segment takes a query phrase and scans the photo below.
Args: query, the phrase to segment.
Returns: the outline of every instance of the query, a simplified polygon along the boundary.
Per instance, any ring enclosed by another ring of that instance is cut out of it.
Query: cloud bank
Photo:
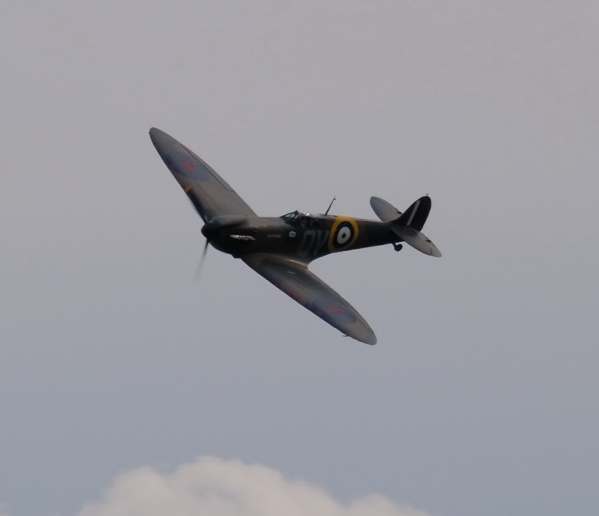
[[[150,468],[136,469],[119,476],[115,479],[101,500],[87,505],[80,511],[79,516],[162,516],[169,514],[180,516],[316,516],[426,516],[425,513],[406,507],[400,507],[387,498],[375,494],[356,499],[347,504],[339,502],[321,488],[304,482],[288,480],[276,470],[260,465],[249,465],[236,460],[227,460],[211,457],[203,457],[192,463],[181,466],[172,473],[164,474]]]

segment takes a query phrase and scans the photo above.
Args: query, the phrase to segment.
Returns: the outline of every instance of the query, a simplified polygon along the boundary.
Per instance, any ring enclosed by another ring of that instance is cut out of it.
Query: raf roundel
[[[352,236],[352,231],[350,223],[345,223],[339,227],[337,231],[336,237],[335,239],[337,244],[341,246],[345,245],[351,240]]]
[[[358,235],[358,226],[355,220],[349,217],[339,217],[333,225],[329,242],[329,251],[335,251],[347,248],[354,243]]]

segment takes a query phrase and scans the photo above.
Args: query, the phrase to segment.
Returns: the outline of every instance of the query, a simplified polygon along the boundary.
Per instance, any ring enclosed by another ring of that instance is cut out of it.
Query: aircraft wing
[[[359,341],[372,345],[376,344],[376,336],[368,324],[356,310],[344,299],[309,270],[306,264],[287,257],[271,254],[258,253],[242,256],[243,261],[258,273],[293,299],[343,333]]]
[[[205,222],[216,216],[225,215],[256,216],[254,212],[236,192],[206,163],[193,152],[165,132],[156,128],[152,128],[149,133],[153,144],[164,162],[186,193],[197,211]]]

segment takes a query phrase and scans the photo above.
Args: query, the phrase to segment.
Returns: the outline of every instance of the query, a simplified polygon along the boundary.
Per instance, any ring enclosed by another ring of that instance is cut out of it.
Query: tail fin
[[[371,197],[370,203],[377,216],[384,222],[389,223],[390,228],[400,239],[421,252],[431,256],[440,257],[441,253],[432,241],[425,235],[421,231],[429,215],[431,208],[431,200],[429,196],[423,196],[412,204],[403,214],[389,203],[381,198],[375,197]]]
[[[412,204],[397,220],[397,224],[409,227],[420,231],[423,227],[429,215],[431,208],[431,200],[429,196],[423,196]]]

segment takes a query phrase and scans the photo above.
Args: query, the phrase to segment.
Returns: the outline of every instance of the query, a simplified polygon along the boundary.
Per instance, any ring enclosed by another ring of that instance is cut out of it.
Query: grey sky
[[[0,510],[12,516],[73,515],[104,492],[118,474],[146,465],[168,472],[204,454],[262,464],[324,488],[341,501],[376,493],[436,516],[475,516],[591,514],[599,507],[599,428],[596,329],[599,245],[597,236],[599,100],[599,5],[595,2],[401,2],[313,1],[195,2],[8,2],[0,4],[0,62],[2,66],[0,229],[3,239],[0,308]],[[147,131],[155,124],[191,147],[225,177],[258,213],[271,216],[295,209],[321,212],[336,193],[335,212],[373,217],[367,200],[377,194],[401,208],[428,192],[434,205],[425,230],[445,255],[436,261],[409,250],[396,255],[390,247],[343,254],[317,261],[312,268],[357,307],[377,332],[379,343],[373,349],[349,340],[285,297],[240,262],[212,251],[199,289],[190,283],[203,244],[200,221],[150,144]]]

